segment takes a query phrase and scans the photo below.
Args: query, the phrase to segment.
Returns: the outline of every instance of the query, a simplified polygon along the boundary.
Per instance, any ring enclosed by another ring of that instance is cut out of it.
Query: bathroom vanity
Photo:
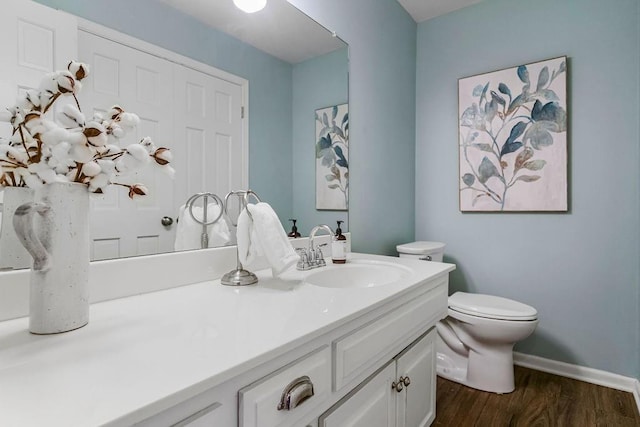
[[[435,415],[435,323],[446,315],[448,275],[455,265],[351,253],[348,264],[307,271],[290,270],[279,279],[273,279],[269,270],[255,271],[261,281],[253,287],[225,287],[216,279],[92,304],[90,324],[80,329],[59,335],[37,336],[27,332],[27,317],[0,322],[0,425],[33,426],[91,426],[95,425],[288,427],[313,426],[429,426]],[[149,277],[164,273],[145,270]]]

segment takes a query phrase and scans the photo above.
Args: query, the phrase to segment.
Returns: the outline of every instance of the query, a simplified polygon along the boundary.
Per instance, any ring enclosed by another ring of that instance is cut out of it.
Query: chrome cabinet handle
[[[408,387],[411,383],[410,378],[407,376],[401,376],[398,380],[398,382],[392,382],[392,390],[393,388],[396,392],[400,392],[405,388],[403,387]]]
[[[411,383],[410,379],[407,375],[406,377],[402,377],[401,376],[400,381],[402,381],[405,387],[408,387]]]
[[[303,376],[294,380],[286,386],[282,393],[280,401],[277,407],[277,411],[284,410],[292,410],[314,395],[314,389],[313,384],[308,376]]]

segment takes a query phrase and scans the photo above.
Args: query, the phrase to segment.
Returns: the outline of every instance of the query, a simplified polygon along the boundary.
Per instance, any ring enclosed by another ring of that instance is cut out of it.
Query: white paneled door
[[[173,249],[178,208],[195,192],[214,192],[222,198],[230,190],[246,187],[246,145],[243,141],[243,130],[241,113],[242,97],[242,86],[184,66],[162,57],[86,31],[80,31],[79,44],[80,60],[91,65],[90,76],[82,91],[81,102],[86,113],[88,109],[103,110],[116,104],[140,116],[141,122],[135,133],[129,136],[124,144],[136,142],[144,136],[150,136],[157,145],[171,148],[174,156],[173,166],[176,170],[176,177],[174,181],[160,172],[151,170],[139,177],[139,181],[148,186],[150,195],[130,201],[124,188],[112,188],[105,195],[94,198],[92,212],[92,259],[102,259],[167,252]],[[161,220],[165,215],[174,219],[173,226],[163,226]]]
[[[77,55],[77,24],[74,16],[46,7],[34,2],[21,0],[3,0],[2,5],[2,13],[0,13],[0,36],[2,40],[2,50],[0,72],[0,104],[3,108],[14,104],[19,93],[37,87],[45,74],[60,69],[65,69],[70,60],[75,60]]]
[[[90,117],[94,112],[107,111],[112,105],[120,105],[124,110],[136,113],[140,118],[140,124],[121,141],[121,146],[136,143],[146,136],[151,137],[158,146],[166,146],[173,149],[175,145],[173,139],[173,77],[172,64],[168,61],[84,31],[79,31],[78,47],[80,61],[90,64],[90,72],[79,97],[84,114]],[[126,188],[110,186],[104,195],[92,195],[91,227],[92,245],[92,259],[105,259],[170,251],[173,243],[173,233],[161,224],[161,218],[166,215],[172,216],[174,211],[173,194],[173,184],[170,178],[150,167],[136,177],[134,181],[142,183],[150,190],[148,196],[130,199]]]
[[[201,72],[182,66],[176,66],[175,71],[176,127],[176,140],[181,142],[180,155],[176,162],[176,169],[187,171],[177,177],[177,192],[184,201],[191,194],[204,191],[217,193],[222,199],[231,190],[245,189],[247,185],[244,168],[246,152],[242,142],[242,88],[238,84],[215,78]]]
[[[4,109],[15,104],[18,95],[30,89],[37,88],[44,75],[53,71],[66,68],[70,60],[75,60],[77,56],[77,24],[74,16],[46,7],[34,2],[21,0],[5,0],[1,3],[2,9],[0,16],[0,35],[2,50],[0,57],[0,108]],[[0,122],[0,136],[9,137],[12,130],[10,123]]]

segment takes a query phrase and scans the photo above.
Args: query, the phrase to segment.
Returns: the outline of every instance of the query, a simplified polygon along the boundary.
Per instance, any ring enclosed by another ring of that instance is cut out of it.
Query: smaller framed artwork
[[[458,83],[459,111],[459,188],[460,211],[465,212],[566,212],[568,208],[567,159],[567,57],[560,57],[551,59],[460,79]]]
[[[348,210],[349,168],[348,158],[349,148],[349,132],[348,103],[315,110],[316,135],[315,145],[316,167],[316,210]]]

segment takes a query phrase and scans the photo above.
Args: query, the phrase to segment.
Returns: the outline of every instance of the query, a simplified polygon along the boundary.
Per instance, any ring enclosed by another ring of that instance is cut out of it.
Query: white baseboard
[[[548,359],[537,356],[514,352],[514,364],[525,367],[582,381],[615,389],[632,393],[639,411],[640,411],[640,380],[600,370]]]
[[[640,380],[636,380],[635,383],[634,391],[633,392],[636,403],[639,411],[640,411]]]

